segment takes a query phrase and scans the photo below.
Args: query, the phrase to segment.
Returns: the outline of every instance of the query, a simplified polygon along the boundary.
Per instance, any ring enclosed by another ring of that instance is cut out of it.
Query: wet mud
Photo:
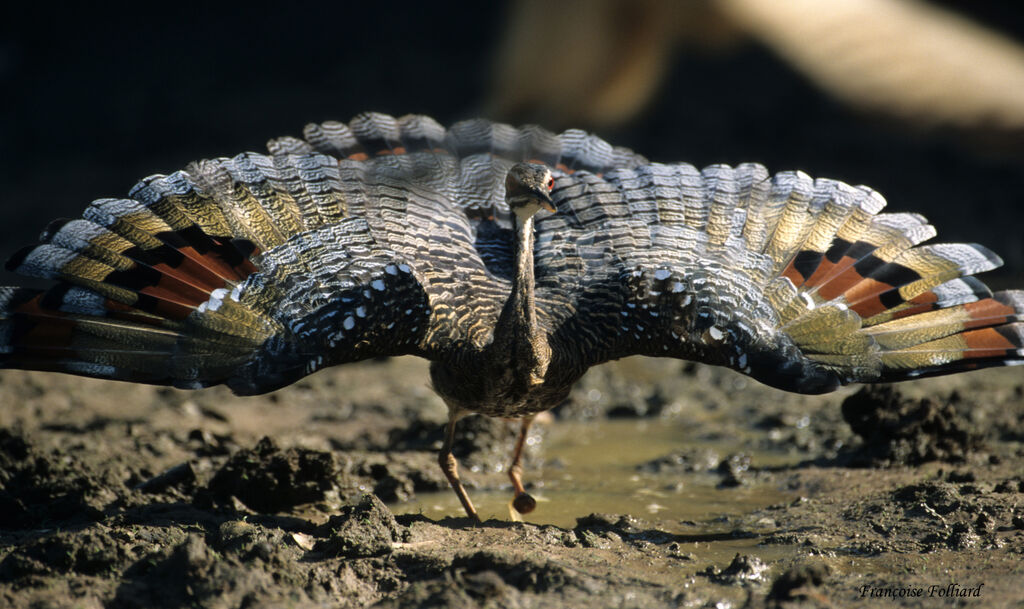
[[[1024,596],[1024,379],[1012,368],[813,397],[783,394],[723,370],[672,361],[631,358],[592,371],[530,437],[524,477],[541,504],[523,523],[509,520],[510,485],[504,471],[517,425],[481,417],[466,418],[457,449],[467,484],[487,521],[475,526],[464,517],[436,464],[445,409],[425,385],[425,364],[403,358],[325,371],[272,395],[240,399],[219,388],[190,392],[12,371],[0,375],[0,607],[555,607],[593,605],[636,607],[835,607],[880,605],[1018,607]]]

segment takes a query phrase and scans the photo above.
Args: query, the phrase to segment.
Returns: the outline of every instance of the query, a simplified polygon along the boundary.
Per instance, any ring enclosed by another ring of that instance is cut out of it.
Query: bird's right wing
[[[151,176],[137,185],[126,199],[100,199],[87,207],[81,219],[54,222],[42,235],[39,244],[23,249],[7,263],[10,271],[55,281],[56,285],[43,290],[19,287],[0,288],[0,367],[53,371],[190,388],[225,383],[241,394],[272,390],[327,365],[377,356],[421,352],[419,344],[429,328],[444,334],[444,311],[433,316],[426,291],[438,291],[475,269],[465,226],[445,224],[435,208],[445,201],[394,192],[413,201],[402,201],[402,237],[392,237],[372,225],[387,218],[383,211],[371,222],[358,206],[385,208],[394,202],[378,192],[386,188],[357,161],[340,161],[320,154],[266,156],[245,153],[234,158],[203,161],[168,176]]]
[[[508,287],[491,281],[476,250],[465,207],[489,205],[497,177],[448,151],[449,135],[428,117],[409,117],[404,121],[368,113],[350,122],[309,126],[306,140],[284,138],[270,142],[271,155],[249,153],[194,163],[182,171],[145,178],[123,199],[99,199],[87,207],[81,219],[53,222],[36,244],[19,251],[7,264],[11,271],[56,282],[51,288],[0,287],[0,367],[55,371],[105,378],[193,388],[226,382],[238,393],[268,392],[325,366],[378,356],[408,354],[437,357],[465,342],[482,342],[476,317],[496,316]]]
[[[286,137],[269,141],[269,155],[252,153],[194,163],[182,171],[145,178],[123,199],[101,199],[89,205],[81,219],[52,223],[36,245],[23,249],[7,263],[10,270],[57,283],[47,289],[0,287],[0,367],[57,371],[96,377],[189,387],[226,383],[239,394],[273,390],[323,367],[380,356],[411,354],[439,360],[486,344],[511,286],[499,270],[511,264],[503,183],[508,168],[518,160],[535,160],[570,169],[638,165],[643,158],[576,130],[559,136],[535,127],[515,128],[482,120],[463,121],[446,129],[429,117],[365,113],[349,121],[308,125],[302,139]]]

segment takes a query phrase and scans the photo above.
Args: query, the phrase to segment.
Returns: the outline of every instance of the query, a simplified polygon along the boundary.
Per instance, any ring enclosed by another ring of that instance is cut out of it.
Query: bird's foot
[[[523,492],[517,493],[512,502],[512,506],[517,513],[521,514],[527,514],[533,511],[537,505],[537,501],[530,494]]]

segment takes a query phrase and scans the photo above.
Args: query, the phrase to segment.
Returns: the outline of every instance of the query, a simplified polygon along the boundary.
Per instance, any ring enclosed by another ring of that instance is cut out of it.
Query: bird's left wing
[[[999,266],[1000,259],[982,246],[963,244],[918,245],[936,232],[920,215],[879,213],[886,202],[873,190],[792,172],[771,175],[761,165],[695,167],[685,164],[646,164],[603,173],[565,172],[557,178],[553,196],[559,212],[537,220],[537,297],[542,320],[554,343],[552,369],[578,370],[611,359],[632,355],[667,356],[729,366],[779,388],[810,393],[829,391],[844,383],[895,380],[1024,362],[1024,293],[1013,291],[994,293],[969,275]]]

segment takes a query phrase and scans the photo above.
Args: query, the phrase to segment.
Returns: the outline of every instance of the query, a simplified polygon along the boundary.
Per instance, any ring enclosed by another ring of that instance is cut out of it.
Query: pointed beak
[[[538,201],[542,208],[550,212],[557,212],[557,211],[548,193],[543,192],[538,199]]]

